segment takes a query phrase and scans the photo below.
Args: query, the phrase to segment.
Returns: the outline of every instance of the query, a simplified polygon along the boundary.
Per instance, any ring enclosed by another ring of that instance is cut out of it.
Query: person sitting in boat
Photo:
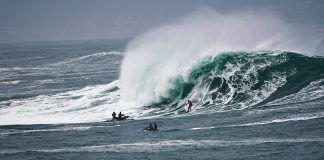
[[[112,114],[112,121],[113,121],[117,120],[116,113],[114,111]]]
[[[127,119],[128,118],[130,117],[128,116],[126,116],[120,112],[119,111],[118,118],[115,119],[118,121],[122,121]]]
[[[125,115],[120,112],[119,113],[118,118],[119,121],[124,120],[123,117]]]
[[[143,130],[150,131],[158,131],[157,125],[154,121],[153,124],[151,122],[149,126],[143,129]]]
[[[151,131],[155,130],[154,129],[153,125],[152,124],[151,122],[150,125],[148,127],[144,128],[144,130]]]

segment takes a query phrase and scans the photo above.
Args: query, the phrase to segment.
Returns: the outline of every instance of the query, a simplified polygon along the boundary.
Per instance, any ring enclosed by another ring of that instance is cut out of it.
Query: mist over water
[[[227,52],[247,52],[276,51],[278,54],[284,51],[290,51],[307,55],[321,55],[315,52],[316,46],[321,41],[320,37],[309,32],[302,26],[287,23],[274,13],[260,10],[254,11],[247,10],[228,13],[220,13],[214,10],[205,7],[176,22],[165,25],[152,30],[134,40],[129,44],[123,61],[120,79],[121,101],[122,105],[137,106],[148,105],[161,102],[165,99],[170,97],[170,91],[176,87],[171,81],[180,76],[184,82],[188,82],[190,73],[195,66],[206,57],[216,57],[220,54]]]

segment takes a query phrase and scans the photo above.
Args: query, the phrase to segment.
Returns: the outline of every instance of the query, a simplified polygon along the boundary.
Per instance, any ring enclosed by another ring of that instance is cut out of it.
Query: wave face
[[[298,61],[298,65],[305,65],[297,57],[302,57],[306,59],[312,58],[287,52],[288,51],[305,55],[322,55],[319,53],[315,53],[316,45],[322,39],[304,31],[302,26],[292,25],[287,23],[271,13],[243,11],[225,14],[221,14],[207,8],[199,11],[179,21],[155,29],[139,37],[131,42],[126,51],[123,61],[120,79],[121,95],[121,104],[128,106],[149,106],[153,104],[171,102],[177,99],[195,99],[204,103],[214,103],[223,106],[237,105],[246,107],[260,103],[266,99],[277,99],[272,93],[279,89],[280,94],[285,95],[289,94],[300,89],[299,85],[304,86],[309,84],[311,80],[302,78],[307,82],[296,80],[294,84],[289,76],[299,77],[307,76],[291,59]],[[287,87],[297,88],[291,91]],[[292,66],[284,67],[287,63]],[[278,68],[270,68],[276,66]]]
[[[196,112],[200,111],[205,112],[211,110],[223,110],[242,109],[258,105],[269,104],[276,104],[276,102],[284,101],[289,96],[295,96],[302,95],[304,98],[298,98],[288,103],[295,103],[323,97],[324,77],[324,58],[318,57],[310,57],[295,53],[289,52],[276,53],[274,52],[254,52],[250,53],[244,52],[227,52],[214,57],[207,57],[202,59],[195,65],[190,70],[187,76],[178,75],[168,81],[169,90],[161,97],[147,107],[153,109],[155,113],[169,114],[173,112],[179,113],[183,112],[182,106],[188,98],[194,102]],[[157,65],[147,69],[143,78],[143,85],[141,89],[145,88],[144,84],[149,84],[150,78],[154,77],[159,74],[153,71],[158,70]],[[154,93],[156,88],[150,86],[150,93]],[[317,94],[310,94],[312,92]]]

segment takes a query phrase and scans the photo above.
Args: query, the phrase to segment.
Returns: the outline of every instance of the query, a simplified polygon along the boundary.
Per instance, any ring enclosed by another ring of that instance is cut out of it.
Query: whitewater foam
[[[106,119],[114,111],[122,111],[126,108],[119,107],[119,97],[118,80],[105,85],[88,86],[80,90],[70,91],[53,95],[42,95],[35,97],[25,99],[7,100],[9,106],[0,109],[0,125],[17,124],[45,124],[68,123],[97,122]],[[132,112],[132,109],[127,111]]]

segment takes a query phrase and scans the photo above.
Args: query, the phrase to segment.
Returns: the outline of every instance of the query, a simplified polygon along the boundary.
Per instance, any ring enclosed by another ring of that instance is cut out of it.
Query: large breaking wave
[[[154,96],[156,88],[149,83],[145,78],[151,78],[156,76],[154,70],[157,66],[148,67],[140,86],[133,88],[138,92],[135,98],[141,98],[144,89],[148,89],[154,100],[143,108],[147,109],[151,109],[153,114],[180,114],[184,112],[184,104],[187,99],[191,100],[195,103],[194,112],[200,112],[239,109],[268,104],[272,105],[277,104],[298,103],[316,99],[323,98],[324,76],[324,58],[318,57],[311,57],[291,52],[284,52],[280,53],[270,52],[253,52],[249,53],[243,52],[227,52],[214,57],[207,57],[201,60],[191,68],[187,76],[178,75],[168,81],[168,89],[164,94],[159,97]],[[294,96],[300,98],[292,98]],[[286,100],[291,99],[291,102]]]
[[[225,14],[220,14],[207,8],[199,11],[175,23],[163,26],[153,30],[139,37],[129,44],[128,48],[123,61],[120,81],[121,91],[121,102],[125,105],[145,106],[157,103],[163,103],[169,100],[173,100],[179,97],[201,95],[199,89],[207,89],[207,85],[214,85],[214,83],[220,83],[226,86],[224,91],[212,95],[223,99],[221,103],[225,102],[226,105],[231,104],[238,99],[242,99],[243,105],[248,106],[253,105],[260,102],[267,97],[278,88],[284,85],[287,77],[297,71],[292,66],[285,70],[281,69],[277,71],[275,69],[270,71],[266,70],[263,76],[269,77],[260,77],[259,73],[262,69],[285,62],[287,58],[291,58],[294,56],[285,56],[280,52],[287,51],[308,55],[315,54],[316,45],[322,40],[307,31],[300,26],[288,24],[273,14],[268,12],[252,12],[248,11]],[[211,80],[209,84],[204,76],[199,76],[199,74],[218,77]],[[273,52],[277,52],[278,56],[270,56]],[[250,91],[250,95],[241,93]],[[207,67],[209,71],[201,71]],[[195,92],[190,93],[194,88]],[[249,83],[245,85],[239,83]],[[255,94],[260,94],[256,98]]]

